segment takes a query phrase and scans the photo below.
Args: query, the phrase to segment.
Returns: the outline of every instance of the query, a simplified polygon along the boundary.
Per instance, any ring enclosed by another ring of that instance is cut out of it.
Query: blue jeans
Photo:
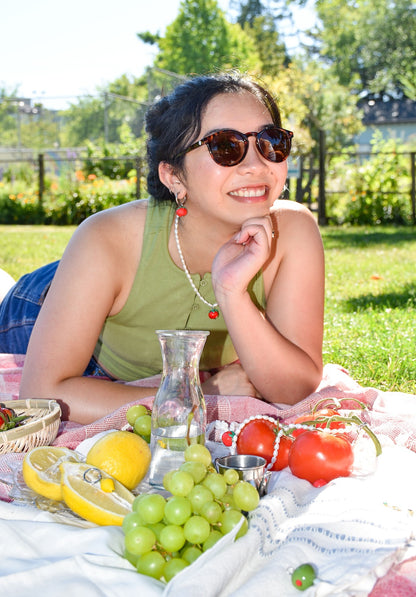
[[[21,277],[4,298],[0,305],[0,353],[19,354],[26,354],[29,340],[32,330],[60,261],[55,261]],[[84,373],[85,376],[109,376],[100,367],[94,358],[92,357]]]

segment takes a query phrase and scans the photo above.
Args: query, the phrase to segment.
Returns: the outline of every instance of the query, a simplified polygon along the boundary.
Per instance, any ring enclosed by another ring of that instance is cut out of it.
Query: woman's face
[[[244,159],[239,164],[229,167],[218,165],[211,157],[207,146],[203,145],[189,152],[185,158],[185,178],[182,179],[186,188],[188,213],[193,216],[202,216],[217,219],[238,226],[248,218],[264,216],[269,213],[271,207],[283,190],[287,174],[287,161],[280,163],[270,162],[261,155],[255,146],[255,137],[251,136],[249,140],[249,149]],[[261,130],[264,126],[273,124],[272,118],[266,107],[255,97],[246,90],[239,93],[217,95],[208,104],[202,118],[200,139],[211,133],[224,128],[234,129],[243,133]]]

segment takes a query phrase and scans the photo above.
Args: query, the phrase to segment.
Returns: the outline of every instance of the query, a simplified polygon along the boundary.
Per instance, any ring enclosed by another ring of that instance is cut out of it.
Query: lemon
[[[64,461],[78,462],[80,459],[76,452],[64,447],[41,446],[33,449],[25,455],[22,466],[23,477],[26,484],[30,489],[43,496],[52,500],[59,501],[63,501],[60,479],[60,471],[59,466]]]
[[[104,472],[85,463],[78,463],[64,462],[60,465],[62,493],[66,505],[74,512],[84,519],[99,525],[122,525],[124,517],[132,511],[132,506],[135,496],[119,482]]]
[[[112,431],[101,438],[92,446],[87,455],[86,462],[90,465],[94,466],[104,471],[117,480],[130,490],[134,489],[145,476],[149,467],[151,459],[151,454],[150,449],[146,441],[134,433],[127,431]]]

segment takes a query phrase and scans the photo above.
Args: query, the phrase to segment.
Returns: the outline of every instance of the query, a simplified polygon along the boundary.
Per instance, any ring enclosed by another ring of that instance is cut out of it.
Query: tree
[[[77,104],[73,104],[63,114],[65,124],[63,134],[65,144],[72,146],[85,145],[87,141],[97,143],[103,142],[120,143],[120,127],[126,122],[136,136],[140,135],[143,127],[144,112],[147,102],[146,79],[129,78],[127,75],[123,75],[105,87],[97,89],[97,96],[88,96],[79,99]]]
[[[216,0],[182,0],[177,18],[168,26],[164,37],[150,36],[146,32],[138,35],[143,41],[150,40],[150,43],[158,43],[159,51],[154,64],[159,69],[185,75],[192,73],[202,74],[214,70],[235,67],[251,70],[259,69],[259,57],[252,38],[245,33],[238,24],[232,24],[227,21],[223,12],[219,8]]]
[[[361,119],[356,107],[357,98],[345,87],[340,84],[329,69],[313,61],[295,60],[279,76],[266,81],[268,86],[274,93],[278,100],[283,118],[283,125],[287,128],[293,127],[295,131],[294,145],[296,154],[307,155],[311,153],[316,156],[318,152],[319,131],[324,130],[326,134],[328,151],[339,151],[344,147],[351,144],[355,135],[362,130]]]
[[[416,6],[413,0],[329,0],[316,0],[316,11],[323,24],[315,35],[321,39],[321,56],[330,63],[341,84],[354,88],[364,93],[401,95],[407,87],[415,84],[414,68],[416,61]]]
[[[239,2],[233,1],[231,3],[232,6],[239,5],[236,8],[239,12],[237,20],[238,24],[243,28],[247,23],[249,26],[253,26],[255,19],[260,16],[264,15],[265,9],[262,0],[247,0]]]
[[[18,146],[18,136],[19,118],[18,109],[19,99],[17,96],[17,88],[9,91],[5,88],[0,88],[0,128],[1,146],[6,147]]]

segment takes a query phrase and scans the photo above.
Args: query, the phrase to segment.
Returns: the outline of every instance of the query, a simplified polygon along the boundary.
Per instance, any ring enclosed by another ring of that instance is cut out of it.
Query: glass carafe
[[[204,444],[205,440],[206,420],[206,408],[199,377],[199,360],[208,335],[209,331],[179,330],[156,330],[162,351],[163,369],[160,385],[155,398],[152,409],[151,444],[152,459],[149,471],[149,484],[159,487],[163,487],[163,477],[167,472],[178,468],[184,461],[184,452],[187,446],[194,443]]]

